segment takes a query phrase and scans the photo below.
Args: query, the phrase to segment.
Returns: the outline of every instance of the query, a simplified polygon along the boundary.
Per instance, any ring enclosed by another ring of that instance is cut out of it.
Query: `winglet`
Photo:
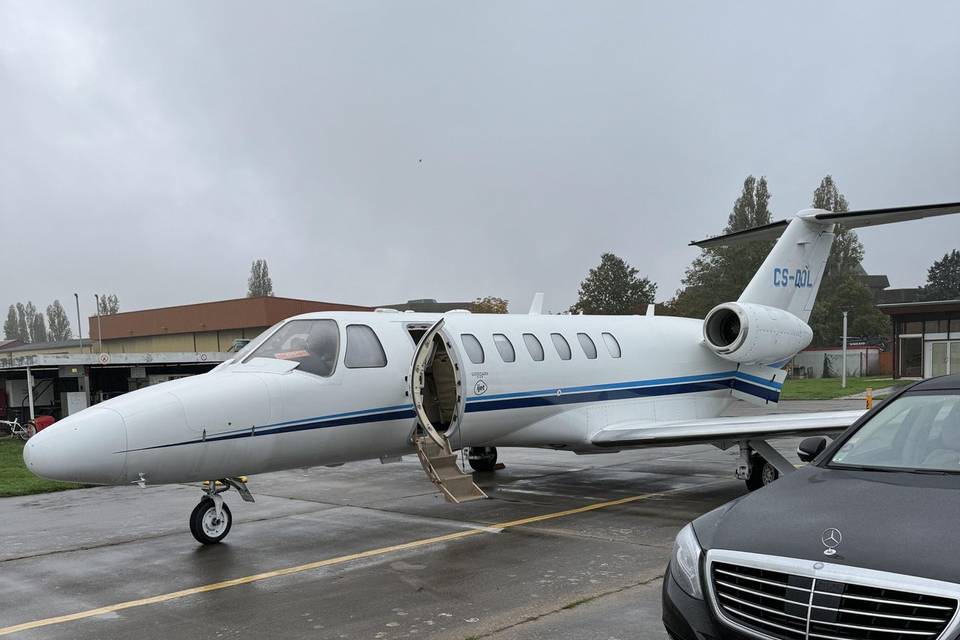
[[[544,298],[544,293],[540,292],[536,292],[528,312],[529,315],[542,315],[542,310]]]
[[[645,314],[646,316],[651,317],[655,316],[655,303],[651,302],[647,306]]]

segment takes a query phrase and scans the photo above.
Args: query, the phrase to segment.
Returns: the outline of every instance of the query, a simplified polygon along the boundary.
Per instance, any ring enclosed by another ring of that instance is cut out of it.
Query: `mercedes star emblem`
[[[831,556],[837,553],[836,549],[842,541],[842,534],[837,528],[828,528],[822,532],[821,540],[824,546],[828,548],[824,551],[824,555]]]

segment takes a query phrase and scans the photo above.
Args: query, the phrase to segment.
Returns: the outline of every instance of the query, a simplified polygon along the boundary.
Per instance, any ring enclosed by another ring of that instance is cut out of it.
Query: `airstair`
[[[463,472],[457,462],[457,455],[453,452],[447,436],[456,425],[463,412],[464,399],[458,390],[462,388],[458,366],[448,364],[446,370],[449,374],[448,387],[439,391],[449,391],[446,406],[443,410],[433,407],[438,424],[443,423],[443,434],[435,427],[425,407],[425,393],[429,386],[427,380],[427,368],[434,360],[438,348],[443,351],[443,356],[448,357],[447,349],[453,346],[441,336],[436,339],[444,323],[441,318],[421,338],[414,356],[409,382],[409,394],[412,398],[417,418],[417,426],[413,432],[412,439],[424,470],[430,480],[437,486],[448,502],[458,503],[487,498],[486,494],[474,483],[471,475]],[[438,395],[435,380],[432,380],[434,396]]]
[[[418,455],[425,472],[430,480],[439,488],[448,502],[458,503],[487,498],[486,494],[474,483],[471,475],[463,472],[457,463],[457,455],[451,449],[448,441],[440,436],[443,446],[439,445],[430,434],[419,434],[420,429],[414,437]]]

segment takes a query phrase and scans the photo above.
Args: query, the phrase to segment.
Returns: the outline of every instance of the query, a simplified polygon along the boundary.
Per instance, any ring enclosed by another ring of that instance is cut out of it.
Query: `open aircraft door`
[[[443,330],[446,319],[441,318],[422,335],[415,351],[409,376],[410,394],[414,404],[418,425],[413,437],[420,460],[428,476],[441,490],[448,501],[461,502],[488,497],[473,482],[471,475],[464,474],[458,465],[449,438],[458,432],[464,412],[465,398],[461,377],[463,369],[453,341]]]

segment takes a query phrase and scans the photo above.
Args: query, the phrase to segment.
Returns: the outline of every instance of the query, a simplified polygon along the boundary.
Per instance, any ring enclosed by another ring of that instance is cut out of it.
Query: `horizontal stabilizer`
[[[816,209],[800,211],[797,215],[809,221],[821,223],[825,225],[836,224],[849,229],[914,220],[929,217],[960,213],[960,203],[941,203],[943,204],[923,205],[855,211],[837,213]],[[733,245],[755,240],[772,240],[778,238],[788,226],[789,220],[783,220],[765,225],[693,242],[689,245],[705,248]]]
[[[635,421],[611,425],[594,434],[591,441],[595,446],[614,448],[651,447],[709,443],[747,439],[760,439],[806,435],[810,434],[827,435],[840,433],[850,426],[866,412],[861,410],[784,414],[771,414],[755,416],[710,418],[669,422]]]

